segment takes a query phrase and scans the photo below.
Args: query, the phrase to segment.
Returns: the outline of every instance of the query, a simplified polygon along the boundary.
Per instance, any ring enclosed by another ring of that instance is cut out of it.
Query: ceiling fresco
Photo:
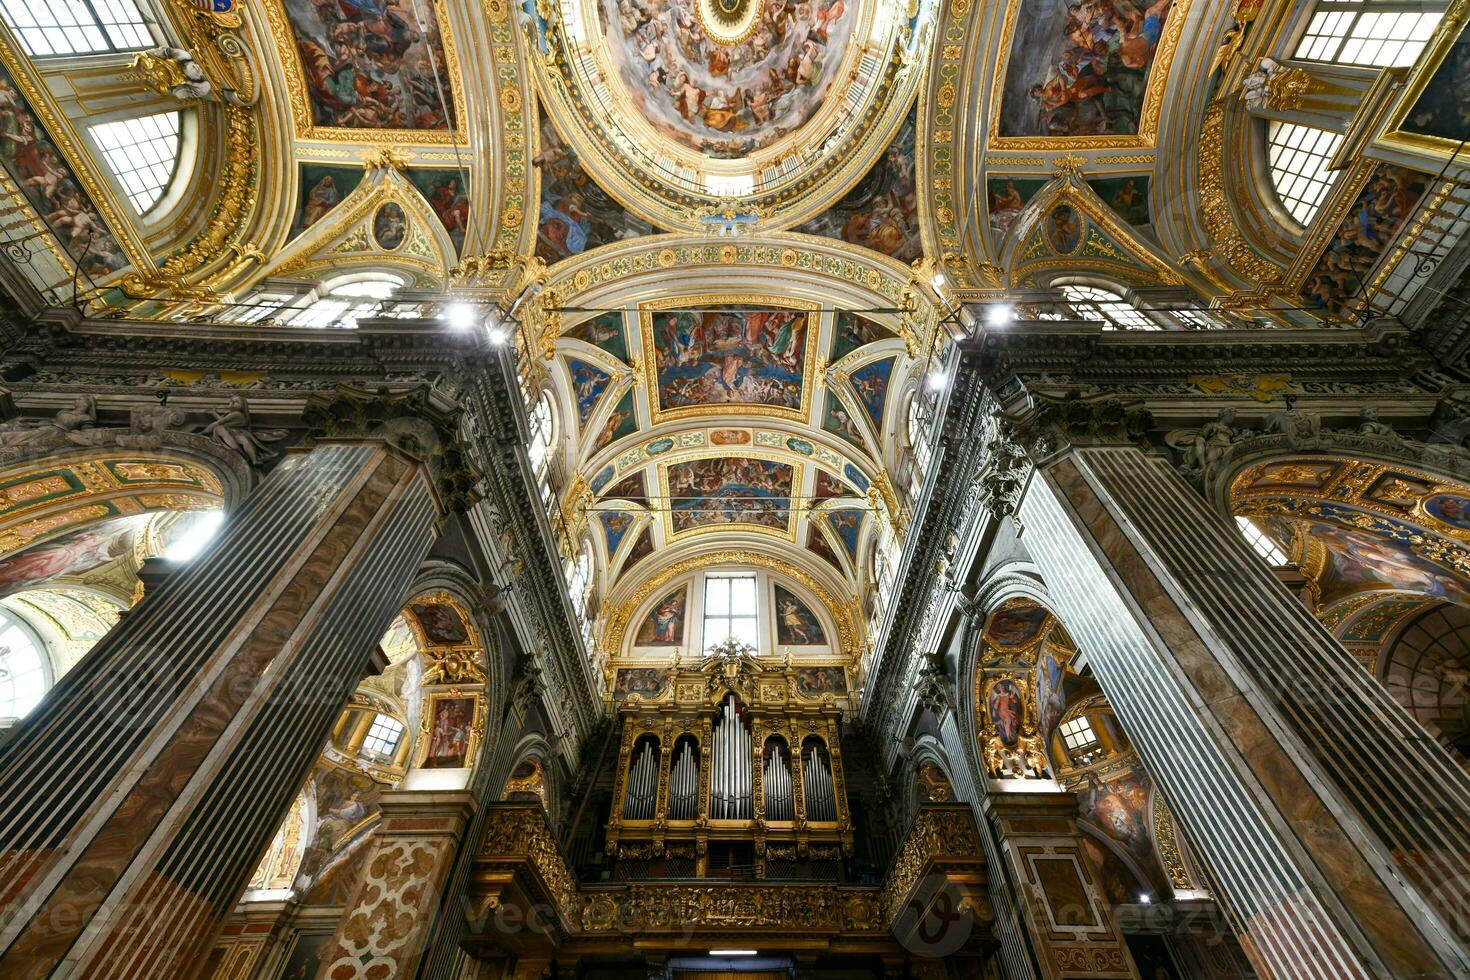
[[[797,3],[792,0],[700,0],[665,3],[654,0],[599,0],[598,15],[609,44],[609,57],[634,106],[656,132],[713,158],[742,158],[802,129],[828,96],[851,48],[858,4],[837,0]]]

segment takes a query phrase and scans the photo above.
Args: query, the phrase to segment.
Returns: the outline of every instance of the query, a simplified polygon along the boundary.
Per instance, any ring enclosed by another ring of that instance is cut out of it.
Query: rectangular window
[[[1371,67],[1409,66],[1413,64],[1443,16],[1444,3],[1406,2],[1399,0],[1320,0],[1293,57],[1299,59]]]
[[[705,593],[703,641],[706,650],[732,639],[744,646],[755,648],[758,644],[758,619],[756,579],[754,575],[711,576],[706,579]]]
[[[1086,716],[1079,716],[1063,723],[1061,730],[1062,737],[1066,748],[1070,751],[1081,750],[1098,743],[1098,739]]]
[[[403,726],[393,718],[380,714],[375,717],[362,746],[364,752],[373,756],[390,759],[396,751],[404,730]]]
[[[145,214],[158,202],[172,179],[180,150],[180,113],[173,111],[114,122],[104,123],[91,127],[91,133],[100,148],[107,163],[138,213]]]
[[[0,0],[0,13],[27,53],[34,57],[59,56],[144,49],[158,43],[134,0]]]

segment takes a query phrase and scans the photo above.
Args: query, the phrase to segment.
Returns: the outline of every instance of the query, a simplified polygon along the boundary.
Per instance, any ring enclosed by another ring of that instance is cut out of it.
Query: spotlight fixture
[[[477,318],[476,310],[467,303],[457,302],[448,305],[444,310],[442,316],[451,328],[458,330],[469,329],[475,325]]]
[[[757,956],[759,951],[751,949],[712,949],[707,952],[709,956],[742,957]]]
[[[487,337],[490,344],[494,346],[500,346],[504,344],[509,337],[505,328],[497,325],[489,328],[487,332]]]
[[[1014,309],[1010,304],[1001,303],[988,306],[986,313],[987,324],[996,327],[1008,326],[1014,319]]]
[[[935,274],[932,280],[932,284],[936,290],[943,289],[947,281],[945,274],[940,272]]]
[[[940,391],[945,387],[947,380],[946,374],[942,371],[933,371],[927,376],[926,383],[928,387],[931,391]]]

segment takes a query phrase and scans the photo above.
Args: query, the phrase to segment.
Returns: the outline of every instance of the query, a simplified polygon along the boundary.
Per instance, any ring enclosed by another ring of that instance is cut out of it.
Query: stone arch
[[[1439,604],[1409,620],[1385,646],[1376,672],[1391,695],[1464,766],[1470,766],[1470,700],[1466,693],[1466,681],[1470,674],[1470,609],[1460,605]]]

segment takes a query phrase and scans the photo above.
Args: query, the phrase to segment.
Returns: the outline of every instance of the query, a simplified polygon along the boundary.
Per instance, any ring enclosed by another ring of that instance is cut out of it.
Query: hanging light
[[[475,309],[467,303],[456,302],[448,305],[444,310],[442,316],[451,328],[458,330],[472,329],[478,319]]]

